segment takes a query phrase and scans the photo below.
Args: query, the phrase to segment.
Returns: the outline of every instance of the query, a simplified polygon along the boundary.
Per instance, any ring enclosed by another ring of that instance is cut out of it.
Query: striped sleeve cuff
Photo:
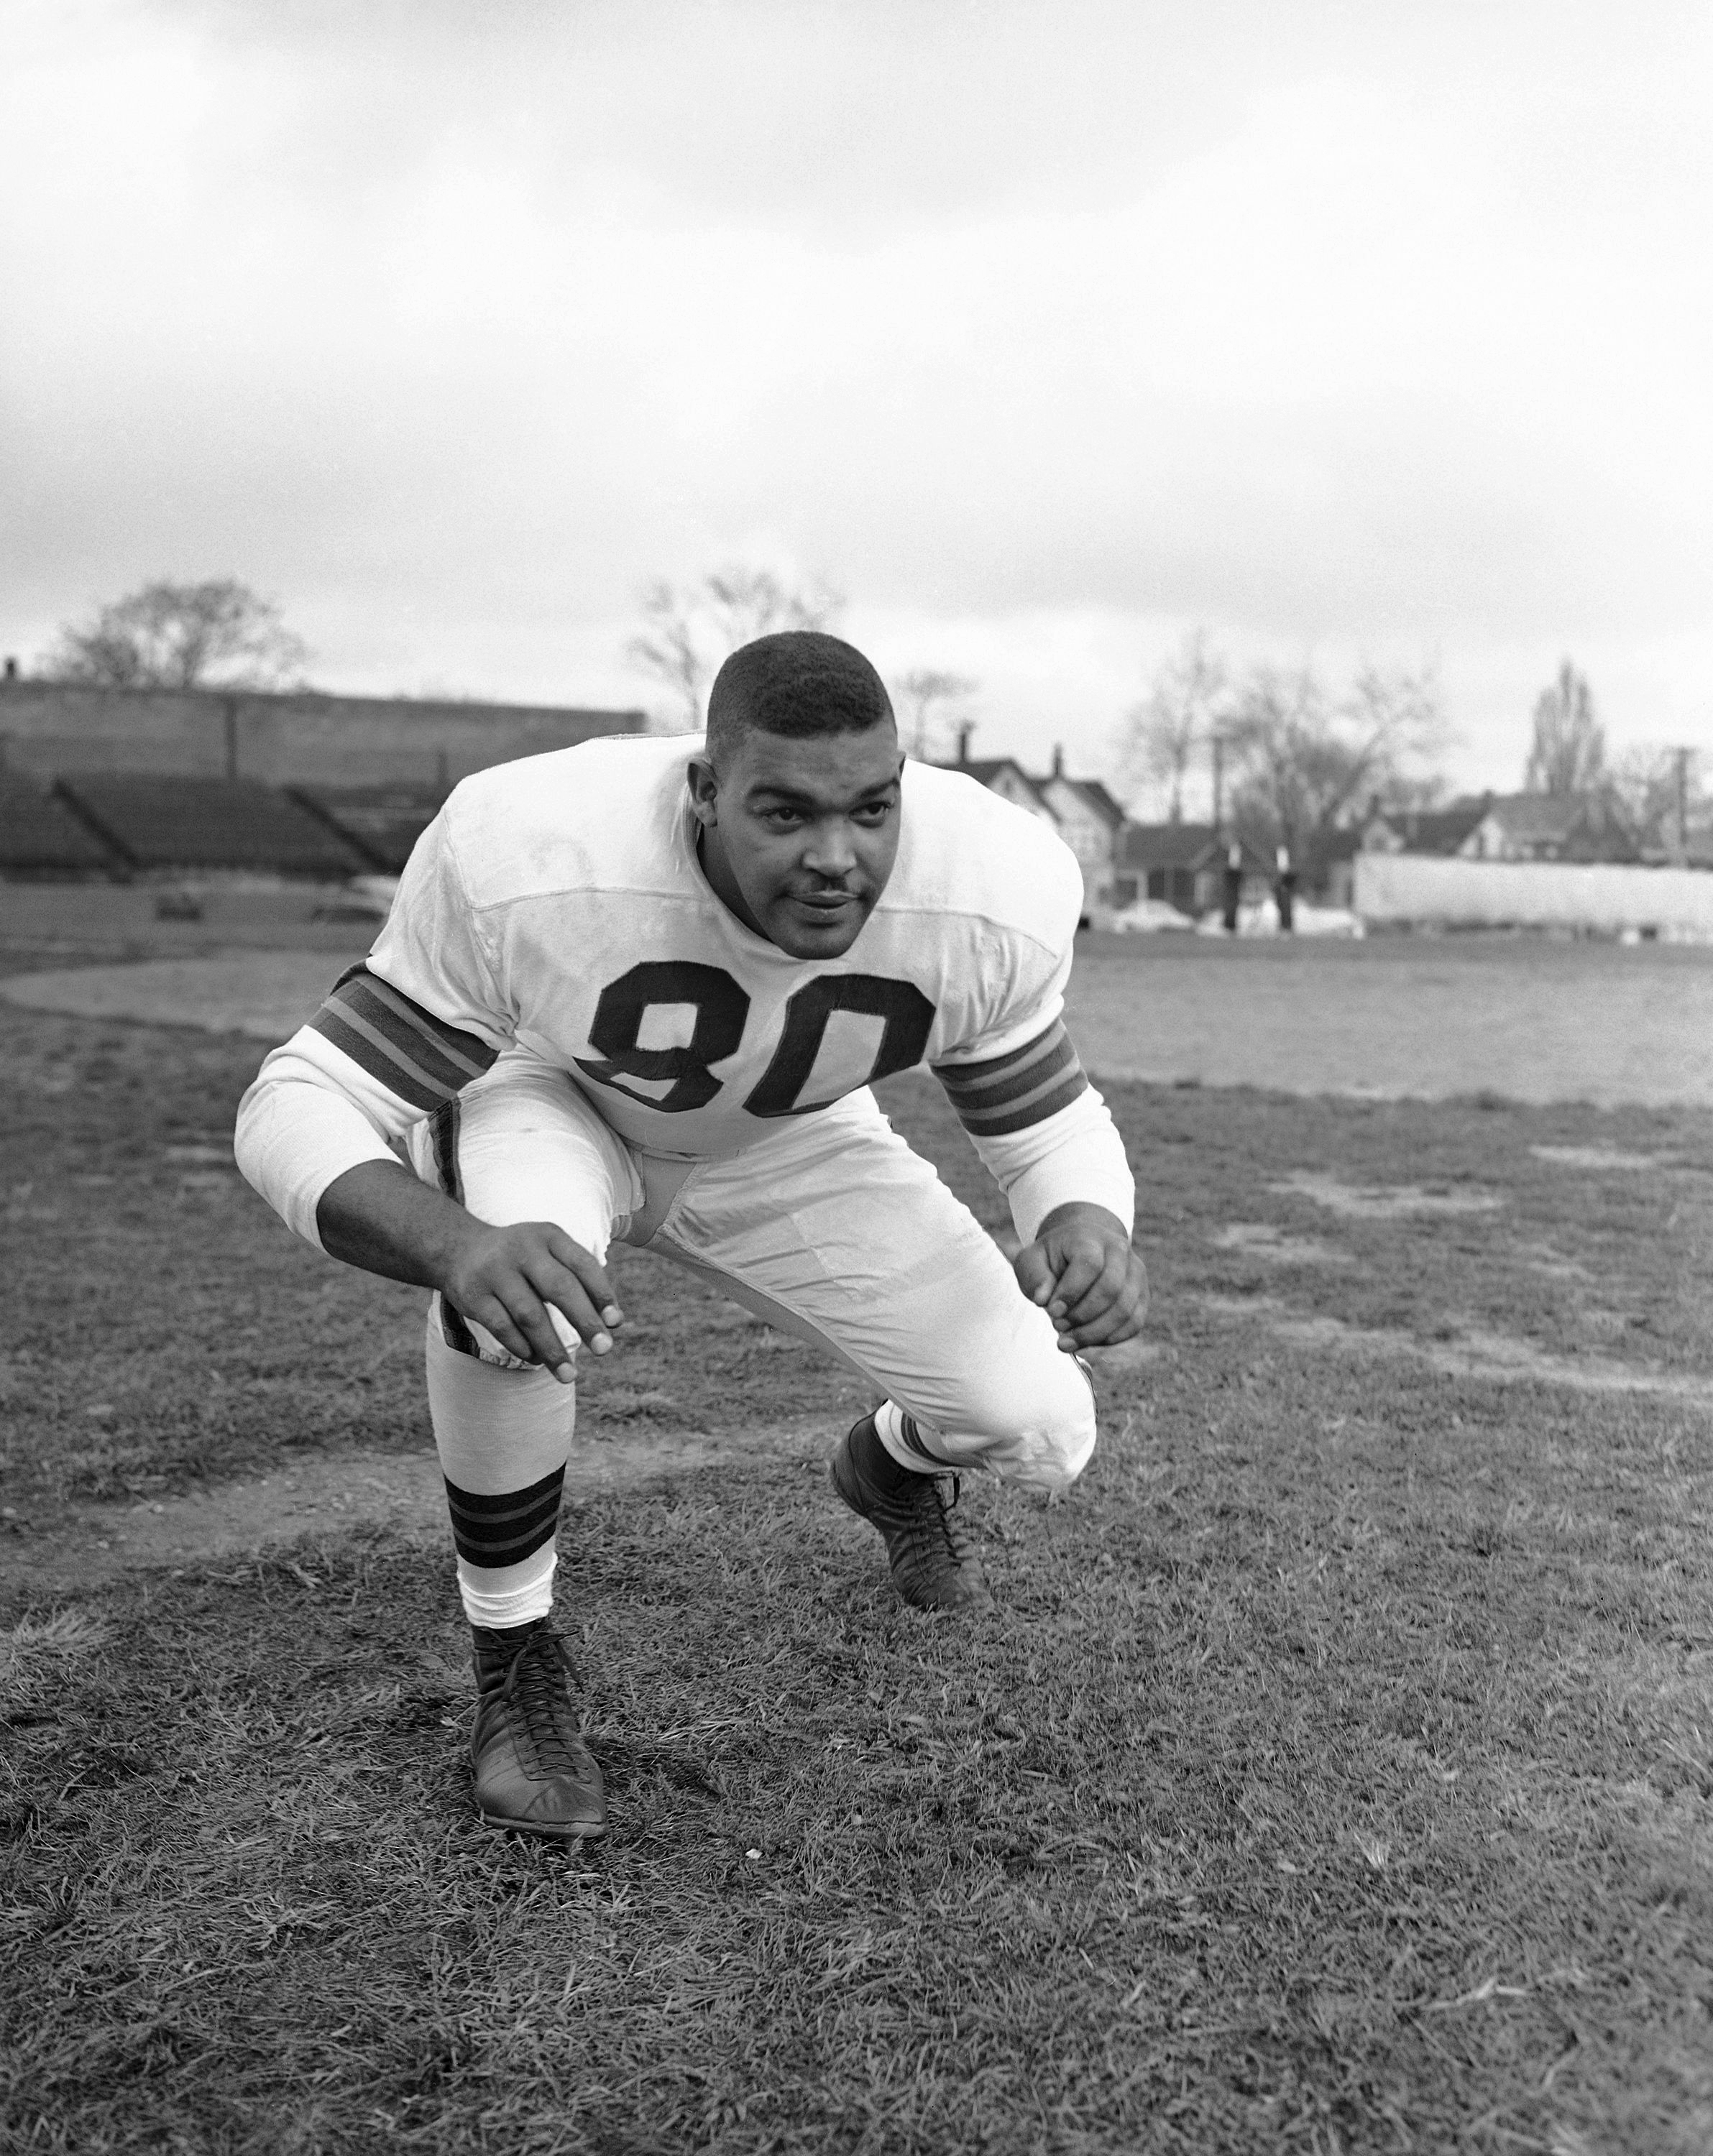
[[[416,1109],[427,1114],[449,1100],[492,1065],[498,1052],[476,1034],[452,1027],[359,963],[342,977],[308,1024],[356,1062],[370,1077]]]
[[[965,1127],[975,1137],[1002,1137],[1021,1131],[1057,1114],[1088,1088],[1088,1081],[1062,1020],[1057,1020],[1032,1040],[1001,1056],[976,1064],[939,1064],[933,1068]]]

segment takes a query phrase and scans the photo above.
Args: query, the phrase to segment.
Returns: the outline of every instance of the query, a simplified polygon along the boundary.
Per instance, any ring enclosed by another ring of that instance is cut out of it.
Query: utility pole
[[[1223,737],[1217,730],[1210,737],[1212,762],[1212,824],[1215,835],[1218,834],[1222,824],[1222,786]]]
[[[1688,767],[1690,753],[1689,747],[1680,746],[1675,752],[1676,772],[1675,800],[1676,812],[1676,851],[1679,865],[1687,865]]]

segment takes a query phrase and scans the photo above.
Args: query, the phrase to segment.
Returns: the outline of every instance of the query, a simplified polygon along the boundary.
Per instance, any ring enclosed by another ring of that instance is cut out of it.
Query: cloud
[[[1116,639],[1141,651],[1198,619],[1237,644],[1442,652],[1478,699],[1484,654],[1600,646],[1638,684],[1702,648],[1713,503],[1706,224],[1713,159],[1691,90],[1709,33],[1688,9],[1638,8],[1616,52],[1604,9],[1222,6],[654,5],[115,5],[29,8],[0,108],[0,187],[27,208],[1,240],[8,645],[156,572],[243,574],[281,598],[337,679],[447,675],[518,693],[564,693],[563,653],[592,667],[644,582],[755,550],[829,573],[877,620],[985,634],[1019,727],[1039,717],[1023,634],[1093,701],[1114,694]]]

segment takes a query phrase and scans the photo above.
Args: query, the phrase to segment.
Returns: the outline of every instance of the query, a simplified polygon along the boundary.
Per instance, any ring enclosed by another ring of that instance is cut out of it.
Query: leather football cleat
[[[916,1608],[932,1610],[990,1609],[994,1600],[962,1524],[953,1517],[961,1486],[956,1475],[916,1474],[898,1467],[881,1444],[872,1415],[859,1421],[840,1443],[831,1461],[831,1478],[839,1496],[851,1509],[877,1528],[885,1543],[894,1583],[903,1599]]]
[[[579,1736],[572,1664],[546,1618],[512,1633],[473,1628],[478,1696],[471,1748],[475,1799],[482,1821],[488,1825],[568,1841],[595,1838],[605,1831],[606,1808],[602,1771]]]

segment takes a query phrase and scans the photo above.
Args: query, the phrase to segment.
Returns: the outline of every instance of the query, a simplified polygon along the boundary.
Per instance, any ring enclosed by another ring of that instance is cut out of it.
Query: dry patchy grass
[[[1704,1281],[1713,1199],[1706,1121],[1689,1114],[1381,1106],[1114,1088],[1142,1179],[1158,1353],[1103,1371],[1107,1437],[1083,1485],[1051,1510],[985,1488],[970,1498],[1002,1609],[975,1630],[924,1620],[891,1600],[874,1539],[800,1468],[694,1475],[580,1509],[564,1532],[563,1611],[615,1797],[612,1837],[580,1856],[485,1835],[466,1813],[467,1674],[447,1568],[373,1532],[44,1604],[29,1594],[27,1533],[13,1533],[0,1675],[0,2145],[44,2149],[560,2150],[1703,2149],[1713,2141],[1713,1418],[1650,1381],[1713,1378]],[[31,1022],[28,1043],[69,1081],[28,1096],[28,1149],[8,1163],[28,1274],[13,1312],[8,1503],[49,1513],[66,1491],[170,1486],[269,1462],[286,1446],[422,1443],[414,1298],[296,1252],[223,1168],[168,1150],[213,1142],[254,1051],[193,1035]],[[721,1426],[846,1407],[836,1380],[659,1265],[626,1260],[639,1334],[587,1383],[589,1411]],[[899,1082],[893,1111],[996,1224],[998,1210],[930,1088]],[[1637,1390],[1493,1376],[1449,1351],[1499,1336],[1556,1365],[1634,1373]],[[1336,1185],[1497,1204],[1333,1209],[1304,1191]],[[1648,1154],[1647,1174],[1578,1168],[1566,1150]],[[1401,1352],[1355,1352],[1320,1319]]]

